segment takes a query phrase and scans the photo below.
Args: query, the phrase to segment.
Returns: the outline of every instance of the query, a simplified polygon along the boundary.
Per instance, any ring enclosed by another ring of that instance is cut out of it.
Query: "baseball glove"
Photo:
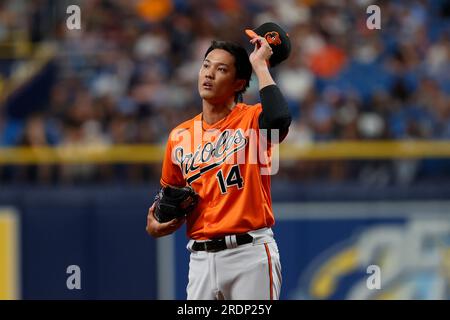
[[[190,214],[196,206],[198,202],[198,196],[191,186],[180,187],[165,186],[160,189],[155,198],[155,207],[154,216],[160,223],[167,222],[175,218],[180,218]]]

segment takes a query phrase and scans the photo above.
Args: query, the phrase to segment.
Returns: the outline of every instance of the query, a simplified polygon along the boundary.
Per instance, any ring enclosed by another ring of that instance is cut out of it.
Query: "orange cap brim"
[[[245,32],[247,35],[248,36],[252,39],[259,36],[258,35],[258,34],[252,30],[250,29],[245,29]]]

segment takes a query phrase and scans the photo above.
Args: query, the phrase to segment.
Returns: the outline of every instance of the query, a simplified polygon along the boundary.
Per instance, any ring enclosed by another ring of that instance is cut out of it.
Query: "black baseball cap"
[[[267,40],[273,51],[273,53],[269,60],[270,67],[274,67],[289,57],[291,50],[291,44],[290,39],[288,33],[277,24],[272,22],[267,22],[256,28],[252,30],[247,29],[246,32],[250,37],[254,37],[253,31],[258,35],[263,37]]]

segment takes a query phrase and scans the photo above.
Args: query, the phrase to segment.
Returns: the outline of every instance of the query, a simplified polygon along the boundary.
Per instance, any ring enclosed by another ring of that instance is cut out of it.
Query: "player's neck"
[[[232,100],[225,102],[227,103],[214,104],[209,102],[205,100],[203,100],[203,113],[202,117],[205,122],[209,125],[211,125],[219,121],[224,118],[231,112],[235,105],[234,99]]]

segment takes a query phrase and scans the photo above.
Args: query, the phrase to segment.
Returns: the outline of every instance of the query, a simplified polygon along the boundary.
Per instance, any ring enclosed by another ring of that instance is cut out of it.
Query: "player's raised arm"
[[[258,79],[262,109],[262,111],[258,120],[260,129],[275,130],[279,130],[279,138],[281,142],[287,134],[292,119],[290,113],[286,100],[270,74],[269,67],[272,64],[281,62],[277,56],[275,60],[271,58],[273,55],[273,50],[266,38],[261,36],[255,36],[249,41],[256,46],[255,47],[249,58],[255,73]]]

